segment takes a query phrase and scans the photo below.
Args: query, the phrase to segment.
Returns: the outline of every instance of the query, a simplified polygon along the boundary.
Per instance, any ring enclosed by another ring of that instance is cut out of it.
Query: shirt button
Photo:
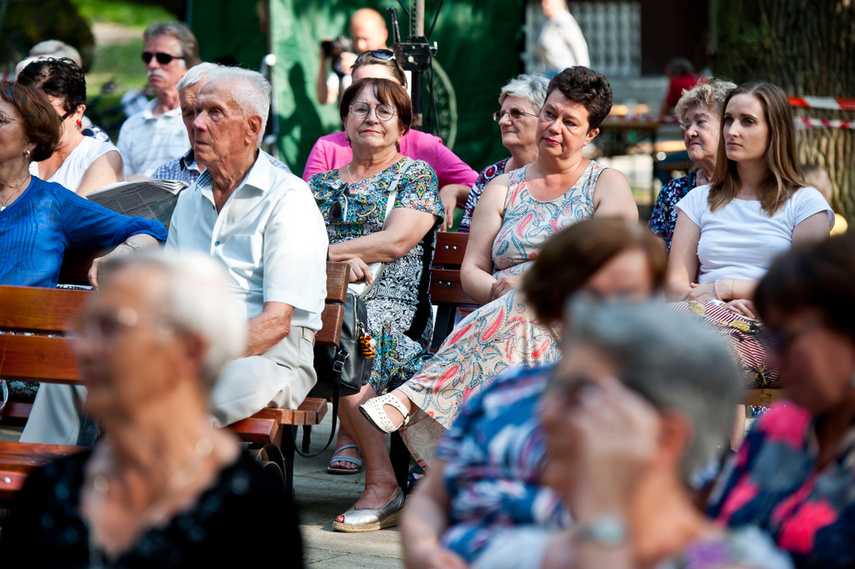
[[[219,240],[218,242],[217,240],[215,243],[215,246],[219,246],[220,244]]]

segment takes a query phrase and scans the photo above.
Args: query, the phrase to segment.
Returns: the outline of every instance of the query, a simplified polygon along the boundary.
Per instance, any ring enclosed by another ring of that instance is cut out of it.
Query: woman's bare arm
[[[464,291],[472,298],[481,304],[485,304],[490,301],[492,288],[496,280],[492,274],[493,268],[492,249],[493,243],[502,226],[504,205],[508,189],[509,175],[502,175],[489,182],[485,188],[474,211],[467,248],[461,267],[461,281]]]

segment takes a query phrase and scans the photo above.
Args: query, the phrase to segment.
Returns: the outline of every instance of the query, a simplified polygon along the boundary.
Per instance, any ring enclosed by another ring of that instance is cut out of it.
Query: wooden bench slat
[[[60,445],[36,443],[28,443],[5,441],[0,441],[0,460],[5,470],[25,473],[31,471],[60,457],[86,450],[86,447],[67,445]]]
[[[29,473],[26,473],[11,471],[0,469],[0,501],[6,502],[10,502],[18,491],[20,491],[24,484]]]
[[[264,408],[253,416],[273,419],[284,425],[312,426],[320,424],[326,414],[328,409],[327,400],[323,398],[319,398],[307,397],[297,410],[284,409],[278,408]]]
[[[52,333],[61,333],[65,330],[67,322],[81,310],[83,304],[88,297],[88,291],[31,287],[0,286],[0,329],[10,331]]]
[[[316,345],[323,345],[328,346],[339,345],[341,337],[341,331],[344,318],[344,306],[339,304],[326,304],[322,314],[322,329],[316,333],[315,340]]]
[[[460,276],[460,271],[451,269],[439,269],[435,268],[431,270],[431,286],[430,290],[431,300],[434,304],[478,305],[478,303],[471,298],[463,291]]]
[[[277,440],[277,436],[280,430],[280,425],[276,420],[265,418],[255,416],[239,421],[226,427],[237,434],[243,442],[262,444],[275,444]]]
[[[336,262],[328,261],[326,266],[327,274],[326,288],[327,288],[326,303],[345,303],[348,290],[347,286],[349,281],[350,268],[348,264],[344,262]]]
[[[433,260],[433,265],[455,265],[459,268],[464,256],[469,234],[467,233],[445,232],[441,232],[437,234],[437,242],[435,248]]]
[[[71,349],[71,340],[67,338],[2,334],[0,338],[0,377],[5,379],[46,381],[56,383],[80,383],[76,360]]]

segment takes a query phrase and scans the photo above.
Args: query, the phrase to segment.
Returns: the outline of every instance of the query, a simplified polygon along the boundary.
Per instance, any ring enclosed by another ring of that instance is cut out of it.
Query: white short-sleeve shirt
[[[212,190],[213,182],[209,171],[204,172],[195,183],[181,193],[171,220],[166,248],[206,252],[220,260],[227,269],[236,293],[245,306],[247,319],[251,319],[262,311],[264,302],[282,302],[295,308],[290,325],[320,330],[326,292],[326,260],[328,240],[323,219],[307,184],[299,178],[273,166],[260,154],[242,184],[231,194],[218,215],[214,202]]]
[[[774,259],[791,248],[794,228],[800,223],[818,212],[827,212],[830,228],[834,220],[833,211],[819,191],[811,187],[803,188],[794,193],[772,217],[763,212],[760,201],[735,199],[716,212],[711,212],[708,200],[711,185],[703,185],[690,192],[675,206],[700,228],[700,237],[697,251],[700,267],[698,282],[702,284],[725,278],[751,280],[759,280],[765,275]]]
[[[152,112],[158,101],[154,98],[143,111],[128,118],[120,129],[117,146],[122,156],[125,176],[136,175],[150,177],[157,167],[174,159],[181,157],[190,147],[189,139],[183,122],[180,108],[173,109],[156,117]]]

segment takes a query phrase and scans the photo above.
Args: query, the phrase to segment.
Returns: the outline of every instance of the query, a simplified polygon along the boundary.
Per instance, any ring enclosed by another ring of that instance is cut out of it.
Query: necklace
[[[4,211],[9,203],[13,200],[20,190],[24,183],[26,181],[31,177],[28,173],[18,185],[16,189],[10,197],[5,200],[0,200],[0,211]]]
[[[169,501],[183,491],[202,473],[206,459],[214,452],[213,433],[209,432],[200,436],[194,447],[194,451],[184,464],[169,477],[163,489],[159,494],[139,517],[138,537],[144,534],[145,530],[162,524],[170,510]],[[100,530],[95,513],[97,508],[103,509],[106,494],[110,487],[110,482],[107,477],[107,472],[113,464],[111,458],[103,457],[105,464],[101,472],[94,474],[92,481],[92,492],[89,503],[82,513],[89,528],[89,544],[91,568],[105,567],[104,550],[97,535]]]

